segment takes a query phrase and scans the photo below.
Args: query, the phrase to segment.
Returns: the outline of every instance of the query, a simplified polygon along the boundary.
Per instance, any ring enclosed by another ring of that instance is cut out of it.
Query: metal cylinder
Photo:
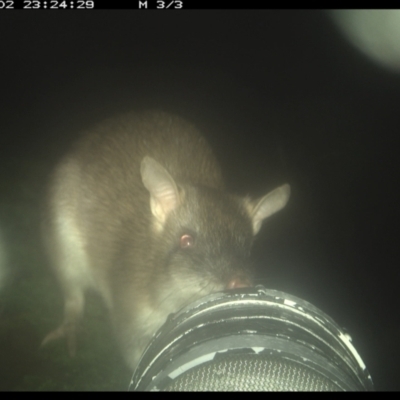
[[[144,353],[131,381],[130,390],[151,391],[358,391],[373,390],[372,380],[361,358],[351,343],[351,338],[328,316],[308,302],[286,293],[258,286],[212,294],[193,303],[172,315],[157,333]]]

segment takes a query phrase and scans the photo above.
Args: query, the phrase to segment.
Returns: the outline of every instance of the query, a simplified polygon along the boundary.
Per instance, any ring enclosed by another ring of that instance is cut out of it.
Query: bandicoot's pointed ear
[[[144,185],[150,193],[150,205],[152,214],[156,219],[160,228],[162,229],[164,223],[169,213],[177,207],[179,203],[179,194],[178,189],[174,180],[164,167],[151,157],[145,156],[141,163],[141,171],[142,181]]]
[[[259,231],[262,225],[263,220],[280,210],[286,205],[290,196],[290,187],[287,183],[273,190],[256,202],[252,203],[254,205],[249,205],[248,207],[252,221],[253,229],[253,234],[256,235]]]

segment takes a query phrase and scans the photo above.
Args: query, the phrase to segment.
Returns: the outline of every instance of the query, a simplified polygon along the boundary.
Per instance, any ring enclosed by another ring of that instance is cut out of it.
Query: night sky
[[[400,131],[400,73],[377,65],[347,41],[326,13],[318,11],[216,10],[157,11],[117,10],[67,11],[18,11],[6,12],[0,11],[0,222],[5,258],[20,260],[16,268],[11,261],[3,263],[9,277],[6,286],[11,287],[24,279],[35,279],[35,271],[24,264],[12,249],[33,245],[38,237],[37,223],[42,192],[47,174],[81,130],[106,117],[133,109],[157,108],[182,115],[199,127],[214,149],[231,192],[258,197],[286,182],[291,185],[292,193],[288,206],[265,223],[252,252],[261,280],[266,287],[282,290],[309,301],[329,315],[352,336],[354,344],[368,368],[378,390],[400,390],[399,367],[400,354],[399,275],[398,238],[398,135]]]

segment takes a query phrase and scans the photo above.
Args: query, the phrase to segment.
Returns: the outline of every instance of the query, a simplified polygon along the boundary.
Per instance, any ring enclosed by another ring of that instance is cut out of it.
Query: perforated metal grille
[[[257,355],[228,355],[222,358],[205,363],[186,372],[170,383],[164,390],[171,391],[341,391],[339,387],[319,373],[307,367],[292,361],[276,357]]]

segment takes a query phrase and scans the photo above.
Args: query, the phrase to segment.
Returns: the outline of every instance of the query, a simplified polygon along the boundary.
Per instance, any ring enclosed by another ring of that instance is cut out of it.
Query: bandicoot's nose
[[[235,278],[231,280],[230,280],[226,288],[227,289],[233,289],[249,287],[251,286],[251,284],[247,279],[239,278]]]

